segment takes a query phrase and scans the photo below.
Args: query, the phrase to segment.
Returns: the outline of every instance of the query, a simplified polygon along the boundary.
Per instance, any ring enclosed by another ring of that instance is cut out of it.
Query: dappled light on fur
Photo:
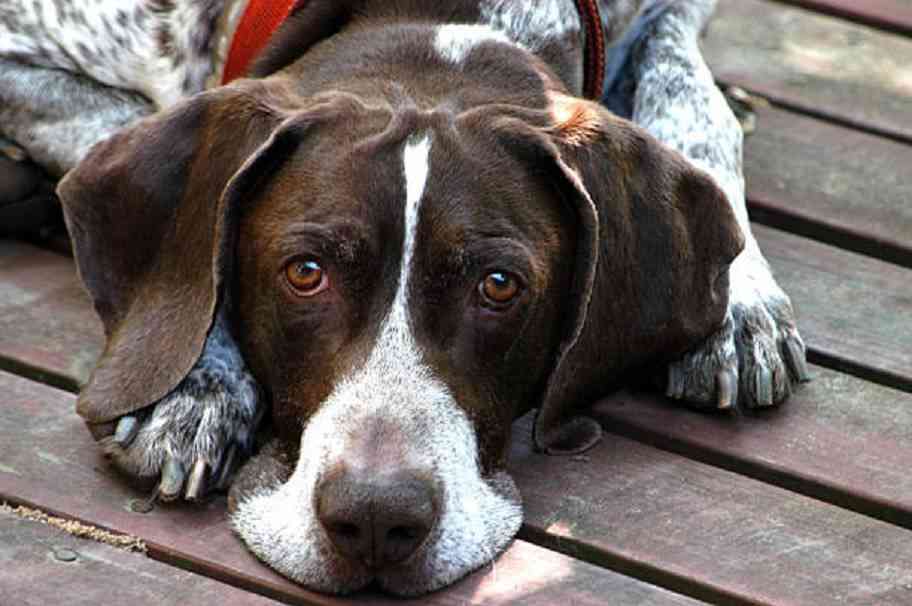
[[[560,139],[573,146],[584,146],[594,141],[602,126],[601,117],[590,109],[591,105],[583,100],[559,93],[552,93],[549,98],[551,103],[550,111],[554,124],[554,132]]]

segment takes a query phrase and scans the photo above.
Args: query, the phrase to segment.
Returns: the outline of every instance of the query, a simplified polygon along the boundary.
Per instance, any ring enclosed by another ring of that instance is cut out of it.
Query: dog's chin
[[[232,487],[229,499],[232,526],[251,552],[264,563],[286,577],[306,587],[323,593],[346,594],[363,589],[372,582],[388,593],[406,597],[416,596],[442,588],[493,561],[509,545],[522,523],[522,510],[518,491],[512,479],[505,472],[498,472],[486,479],[478,478],[476,498],[445,499],[445,508],[441,520],[420,549],[401,564],[376,571],[340,556],[311,512],[310,503],[300,500],[306,474],[294,473],[274,448],[268,447],[241,470]]]

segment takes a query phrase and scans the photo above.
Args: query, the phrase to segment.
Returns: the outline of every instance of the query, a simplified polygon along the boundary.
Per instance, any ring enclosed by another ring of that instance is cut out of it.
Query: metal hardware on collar
[[[243,75],[256,55],[261,51],[272,35],[291,14],[306,2],[306,0],[250,0],[237,28],[231,44],[222,79],[222,84],[226,84]]]
[[[585,97],[594,100],[600,100],[603,91],[605,64],[605,41],[598,4],[598,0],[574,0],[585,31],[584,70],[584,85],[583,92]]]

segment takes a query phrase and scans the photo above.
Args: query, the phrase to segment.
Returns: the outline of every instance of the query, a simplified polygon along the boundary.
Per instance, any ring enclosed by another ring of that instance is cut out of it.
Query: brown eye
[[[328,285],[328,280],[324,270],[316,260],[310,259],[297,259],[289,263],[285,268],[285,277],[287,282],[297,295],[308,297],[313,296],[324,290]]]
[[[508,304],[516,298],[520,292],[520,285],[518,279],[510,273],[504,272],[492,272],[486,276],[484,280],[479,284],[479,291],[485,302],[494,307],[502,307]]]

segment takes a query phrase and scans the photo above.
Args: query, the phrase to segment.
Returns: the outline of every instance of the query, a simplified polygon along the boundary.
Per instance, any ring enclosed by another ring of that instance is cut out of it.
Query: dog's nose
[[[436,524],[439,513],[439,499],[433,482],[416,472],[374,473],[370,470],[358,471],[343,468],[325,477],[317,487],[317,516],[333,544],[343,556],[361,562],[370,568],[378,569],[404,560],[418,550]]]

